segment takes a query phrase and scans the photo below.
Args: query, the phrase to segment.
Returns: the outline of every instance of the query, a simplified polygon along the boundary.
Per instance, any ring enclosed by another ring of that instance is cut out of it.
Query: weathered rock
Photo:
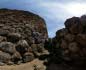
[[[19,41],[21,37],[21,35],[17,33],[10,33],[9,35],[8,33],[7,39],[9,42],[13,42],[14,43]]]
[[[64,22],[66,28],[73,34],[81,33],[82,32],[82,28],[81,21],[79,17],[73,17],[71,18],[66,20],[65,24]]]
[[[7,36],[9,32],[10,31],[6,30],[0,29],[0,36]],[[3,25],[3,27],[4,27],[4,26]]]
[[[32,51],[35,55],[37,55],[38,51],[37,48],[37,44],[33,44],[31,45]]]
[[[32,51],[33,52],[35,56],[40,56],[38,52],[37,44],[33,44],[31,45]]]
[[[0,62],[5,63],[9,63],[11,59],[11,55],[7,53],[3,52],[0,51]]]
[[[12,56],[11,58],[12,62],[17,63],[18,63],[18,61],[22,60],[22,57],[19,52],[16,51]]]
[[[46,26],[44,19],[43,19],[39,16],[30,12],[26,11],[16,10],[2,9],[0,9],[0,15],[1,13],[0,17],[1,19],[0,20],[0,24],[2,28],[0,28],[2,31],[8,30],[7,31],[12,33],[16,33],[20,34],[23,39],[27,39],[27,40],[29,44],[29,40],[28,36],[33,38],[35,37],[32,37],[32,34],[35,32],[41,35],[41,39],[42,37],[45,41],[48,37]],[[39,39],[38,37],[37,40]],[[34,41],[36,42],[35,39]],[[3,24],[4,22],[4,26]]]
[[[34,55],[32,53],[28,52],[26,52],[23,56],[23,62],[29,62],[33,60],[34,59]]]
[[[68,47],[71,52],[74,53],[79,52],[79,45],[75,42],[71,42],[73,43],[70,43]]]
[[[41,47],[45,45],[41,43],[40,43],[41,44],[37,44],[37,49],[39,53],[41,53],[45,51],[44,47]]]
[[[45,50],[42,46],[44,46],[44,44],[40,43],[42,44],[32,44],[31,46],[32,50],[35,55],[35,56],[39,57],[39,56],[43,55],[43,54]]]
[[[66,49],[64,51],[64,55],[68,55],[70,52],[70,50]]]
[[[84,64],[85,66],[86,62],[86,15],[82,15],[84,16],[79,17],[81,18],[77,17],[73,17],[66,20],[64,24],[65,24],[65,28],[61,29],[56,32],[56,36],[52,39],[52,46],[55,46],[51,48],[53,49],[52,52],[52,58],[53,56],[55,60],[53,61],[56,62],[60,61],[60,60],[68,63],[69,64],[73,64],[71,65],[77,64],[75,65],[80,65]]]
[[[29,45],[26,40],[21,40],[17,43],[16,48],[16,50],[22,54],[23,54],[28,51]]]
[[[58,37],[64,37],[68,32],[69,31],[65,28],[61,29],[56,32],[56,37],[60,38]]]
[[[61,48],[66,49],[68,48],[68,44],[66,40],[62,40],[61,44]]]
[[[29,43],[30,45],[35,43],[35,39],[32,37],[28,37]]]
[[[34,59],[34,55],[36,55],[32,53],[36,53],[38,55],[42,55],[45,50],[44,47],[44,45],[48,38],[48,35],[46,25],[44,19],[43,19],[39,16],[30,12],[26,11],[18,10],[0,9],[0,49],[5,55],[8,54],[6,55],[12,58],[10,60],[9,58],[10,62],[8,63],[4,63],[6,64],[10,64],[8,65],[15,63],[15,64],[19,64],[23,62],[33,61],[32,60]],[[32,46],[34,43],[36,47],[32,47]],[[3,58],[5,58],[4,55],[1,55]],[[3,59],[4,60],[0,62],[3,63],[3,61],[6,59]],[[0,61],[1,59],[2,60],[1,56],[0,59],[1,57]]]
[[[0,66],[4,66],[5,64],[6,63],[0,62]]]
[[[64,37],[65,40],[67,40],[67,42],[73,42],[75,39],[75,35],[71,34],[66,34]]]
[[[36,44],[42,43],[43,42],[41,36],[42,38],[41,33],[37,32],[33,32],[32,34],[34,38]]]
[[[76,42],[80,43],[82,46],[86,46],[86,34],[78,34],[76,37]]]
[[[1,42],[0,45],[0,49],[4,52],[10,53],[11,54],[15,53],[16,49],[15,50],[15,45],[13,43],[9,42]]]
[[[80,20],[81,18],[81,23],[83,27],[83,33],[86,33],[86,15],[85,15],[81,16]]]
[[[7,41],[6,37],[0,36],[0,43],[6,41]]]

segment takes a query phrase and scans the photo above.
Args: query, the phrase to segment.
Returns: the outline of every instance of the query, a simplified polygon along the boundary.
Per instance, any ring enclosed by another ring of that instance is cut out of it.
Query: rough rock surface
[[[46,42],[48,37],[46,25],[44,20],[39,16],[30,12],[19,10],[14,10],[4,9],[0,9],[0,52],[1,50],[0,55],[0,63],[3,64],[14,64],[14,63],[18,64],[22,62],[28,62],[33,60],[35,58],[33,57],[37,55],[39,56],[43,54],[41,53],[44,53],[44,46],[45,40]],[[40,55],[38,55],[39,53]]]
[[[66,20],[64,24],[65,24],[65,28],[61,29],[56,32],[56,36],[52,39],[53,43],[52,41],[53,45],[53,54],[52,54],[54,58],[55,63],[57,61],[61,61],[59,60],[63,61],[68,62],[66,63],[81,65],[82,64],[86,64],[86,16],[84,15],[85,16],[77,17],[73,17]],[[56,59],[58,60],[55,60]]]

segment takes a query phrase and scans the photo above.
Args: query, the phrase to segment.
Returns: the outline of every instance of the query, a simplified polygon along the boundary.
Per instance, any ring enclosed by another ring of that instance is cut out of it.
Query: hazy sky
[[[0,0],[0,8],[4,8],[15,9],[25,10],[30,11],[34,13],[39,15],[45,19],[47,26],[49,37],[51,37],[55,36],[55,32],[59,29],[63,28],[64,26],[64,21],[68,18],[74,16],[80,16],[84,14],[86,14],[86,0]]]

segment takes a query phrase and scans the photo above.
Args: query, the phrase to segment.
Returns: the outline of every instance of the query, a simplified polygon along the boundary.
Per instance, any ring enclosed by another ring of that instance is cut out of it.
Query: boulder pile
[[[47,30],[45,22],[42,18],[37,15],[30,12],[18,10],[1,9],[0,9],[0,65],[9,64],[9,65],[12,64],[18,64],[27,62],[32,61],[35,57],[39,57],[41,55],[45,54],[44,44],[48,37]]]
[[[86,15],[84,15],[80,17],[73,17],[66,20],[64,24],[65,24],[65,28],[61,29],[56,32],[56,36],[52,39],[53,43],[53,55],[55,58],[53,59],[57,59],[57,61],[61,60],[62,62],[62,60],[68,63],[80,65],[81,64],[86,64]]]

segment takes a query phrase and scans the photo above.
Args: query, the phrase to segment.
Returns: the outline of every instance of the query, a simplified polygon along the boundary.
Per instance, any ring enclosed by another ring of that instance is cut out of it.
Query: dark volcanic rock
[[[0,62],[5,63],[9,63],[11,59],[11,55],[10,55],[7,53],[0,51]]]
[[[42,55],[43,54],[45,54],[44,50],[45,52],[45,49],[41,46],[43,46],[45,45],[41,43],[39,44],[32,44],[31,47],[33,52],[36,57],[38,57]]]
[[[65,48],[64,49],[68,48],[68,44],[66,40],[62,40],[61,44],[61,48]]]
[[[47,41],[48,37],[48,35],[46,25],[44,19],[43,19],[39,16],[30,12],[26,11],[18,10],[1,9],[0,10],[0,51],[3,51],[1,52],[0,53],[0,61],[2,62],[0,62],[2,65],[4,61],[6,63],[5,64],[9,64],[12,62],[12,63],[18,63],[16,64],[23,62],[27,62],[31,61],[35,58],[34,55],[35,55],[34,53],[36,52],[41,55],[38,56],[41,56],[45,50],[44,47],[45,41]],[[11,62],[7,63],[5,61],[7,60],[11,61]],[[33,44],[33,48],[32,46]]]
[[[66,20],[65,24],[64,22],[66,29],[67,27],[69,31],[73,34],[81,33],[82,32],[82,28],[81,21],[79,17],[73,17],[71,18]]]
[[[64,37],[64,39],[68,42],[73,42],[75,38],[75,35],[68,33],[70,34],[66,34]]]
[[[22,57],[20,53],[16,51],[12,56],[11,59],[13,63],[18,64],[18,61],[19,63],[22,59]]]
[[[86,34],[78,34],[76,38],[76,42],[77,42],[83,46],[86,46]]]
[[[75,42],[71,42],[68,47],[71,52],[74,53],[79,52],[79,45]]]
[[[1,51],[6,52],[11,54],[15,53],[16,49],[15,50],[15,45],[13,43],[9,42],[1,42],[0,45],[0,50],[3,50]]]
[[[34,55],[32,53],[28,52],[26,52],[23,56],[23,62],[29,62],[33,60],[34,59]]]
[[[17,43],[16,48],[16,50],[21,53],[21,55],[28,51],[29,46],[30,47],[26,40],[21,40]]]
[[[3,42],[7,41],[6,37],[0,36],[0,43]]]
[[[80,65],[84,64],[85,66],[86,62],[86,15],[84,15],[80,17],[74,17],[67,19],[65,23],[63,24],[65,24],[65,28],[61,29],[56,32],[56,36],[52,39],[52,43],[53,47],[52,54],[53,52],[52,57],[54,58],[54,62],[56,62],[60,61],[60,60],[69,64],[69,63],[73,65],[73,64]]]
[[[13,42],[14,43],[20,40],[21,36],[19,33],[9,33],[7,37],[7,39],[9,42]]]
[[[81,18],[81,22],[83,27],[83,33],[86,33],[86,15],[82,15],[84,16],[81,16],[80,20]]]

